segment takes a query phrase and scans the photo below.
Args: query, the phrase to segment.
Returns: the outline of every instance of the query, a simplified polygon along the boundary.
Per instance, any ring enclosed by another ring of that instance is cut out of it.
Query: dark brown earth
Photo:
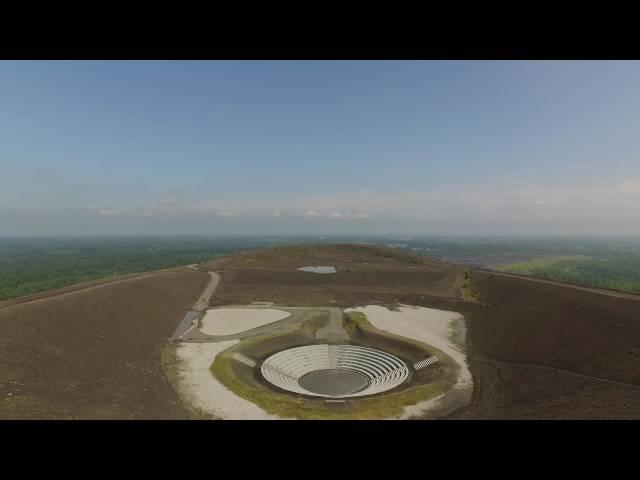
[[[132,280],[104,282],[98,289],[95,282],[88,283],[91,288],[75,287],[72,293],[47,297],[40,295],[38,300],[0,307],[0,419],[21,418],[60,419],[73,418],[96,419],[141,418],[149,419],[170,418],[188,418],[189,414],[183,409],[163,376],[161,365],[161,347],[171,335],[185,311],[195,302],[207,283],[208,274],[191,269],[180,269],[174,272],[164,272],[141,275]]]
[[[640,301],[612,296],[579,289],[475,271],[473,286],[484,298],[488,306],[467,312],[470,362],[476,386],[473,406],[453,414],[452,418],[496,418],[593,419],[640,418]]]
[[[417,295],[456,300],[461,299],[461,288],[464,269],[440,261],[387,247],[349,244],[335,245],[322,245],[283,247],[240,253],[201,266],[221,273],[223,279],[210,305],[247,304],[256,301],[264,301],[293,306],[335,306],[346,307],[363,304],[397,303],[407,295]],[[297,271],[298,266],[330,265],[337,268],[337,274],[321,274]]]

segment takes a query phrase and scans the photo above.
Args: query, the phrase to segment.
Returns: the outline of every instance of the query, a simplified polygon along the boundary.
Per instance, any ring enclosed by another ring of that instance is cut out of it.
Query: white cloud
[[[214,199],[182,200],[174,201],[173,195],[146,206],[129,207],[92,205],[90,209],[98,215],[125,215],[174,217],[200,215],[276,218],[282,216],[294,223],[296,218],[325,219],[342,224],[376,218],[376,224],[382,226],[387,222],[418,222],[418,224],[443,226],[450,230],[471,232],[480,231],[509,231],[527,233],[567,233],[571,232],[598,233],[640,232],[640,177],[629,177],[610,181],[577,181],[560,183],[551,179],[547,183],[503,182],[439,186],[421,191],[386,192],[358,191],[332,195],[265,198],[259,200],[219,201]]]
[[[102,216],[111,216],[116,214],[117,213],[116,210],[108,208],[98,208],[97,211],[98,214]]]
[[[161,199],[158,203],[161,205],[168,206],[174,206],[180,204],[181,202],[178,198],[174,197],[166,197]]]
[[[629,178],[622,181],[617,184],[617,188],[620,192],[624,193],[633,194],[640,194],[640,178]]]
[[[327,216],[331,219],[345,220],[354,218],[361,219],[367,219],[372,217],[372,214],[358,213],[355,214],[350,211],[344,212],[332,212]]]

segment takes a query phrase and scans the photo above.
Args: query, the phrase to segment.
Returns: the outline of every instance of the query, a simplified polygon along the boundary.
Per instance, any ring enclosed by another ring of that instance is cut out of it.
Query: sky
[[[53,61],[26,62],[0,61],[0,235],[191,234],[301,234],[640,235],[640,61],[170,61]]]

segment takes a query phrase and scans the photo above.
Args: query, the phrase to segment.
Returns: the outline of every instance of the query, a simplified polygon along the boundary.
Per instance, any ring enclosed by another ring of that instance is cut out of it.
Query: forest
[[[245,249],[275,244],[277,240],[250,238],[213,238],[169,237],[132,238],[102,237],[98,238],[26,238],[0,239],[0,300],[18,297],[47,290],[59,288],[80,282],[116,275],[148,271],[196,263]]]

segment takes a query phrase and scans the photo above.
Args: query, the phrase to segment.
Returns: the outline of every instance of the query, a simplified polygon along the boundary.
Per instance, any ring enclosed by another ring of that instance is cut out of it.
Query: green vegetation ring
[[[323,344],[292,348],[278,352],[265,360],[261,367],[262,376],[272,384],[284,390],[304,395],[334,398],[356,397],[375,394],[390,390],[402,384],[408,377],[409,371],[405,363],[391,354],[370,348],[350,345],[333,345]]]

